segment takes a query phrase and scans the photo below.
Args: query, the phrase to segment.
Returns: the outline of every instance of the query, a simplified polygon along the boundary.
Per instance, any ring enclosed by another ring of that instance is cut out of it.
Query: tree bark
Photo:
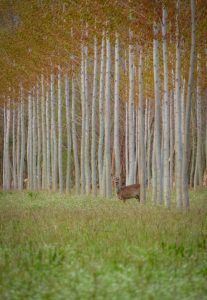
[[[146,199],[146,161],[145,140],[145,118],[144,105],[143,84],[143,71],[144,63],[143,50],[144,49],[140,48],[139,53],[139,70],[138,68],[139,78],[138,84],[139,88],[139,118],[140,129],[139,132],[139,139],[140,147],[139,145],[140,153],[140,159],[139,163],[140,169],[140,199],[141,203],[145,203]]]
[[[33,188],[33,138],[32,133],[33,135],[32,126],[32,96],[31,92],[29,92],[28,99],[28,144],[27,151],[28,163],[27,161],[28,167],[28,187],[31,191]]]
[[[163,54],[164,76],[164,94],[163,111],[164,109],[163,118],[163,190],[164,202],[169,209],[170,205],[170,195],[169,164],[169,144],[170,140],[169,139],[170,135],[169,130],[169,100],[168,79],[168,59],[167,38],[167,11],[165,7],[163,7],[163,20],[162,25],[163,47]]]
[[[192,29],[191,36],[191,46],[190,65],[188,82],[187,95],[186,103],[185,124],[185,140],[184,142],[183,161],[182,177],[183,181],[183,203],[185,207],[185,208],[189,208],[190,204],[189,200],[188,185],[188,169],[189,155],[188,151],[190,143],[190,134],[189,136],[190,128],[191,113],[192,99],[193,88],[194,72],[195,67],[196,49],[196,23],[195,0],[191,0],[191,31]]]
[[[53,190],[56,191],[57,189],[57,182],[58,178],[57,167],[57,153],[58,155],[57,148],[57,135],[56,130],[55,111],[56,108],[55,104],[54,85],[54,75],[52,72],[51,74],[50,82],[51,86],[51,132],[51,147],[52,161],[51,159],[52,165],[52,180]]]
[[[128,105],[126,102],[125,107],[125,161],[126,177],[126,185],[128,185],[129,179],[129,153],[128,149],[129,145],[128,130]]]
[[[80,172],[79,168],[78,151],[76,134],[76,119],[75,102],[76,98],[75,91],[75,85],[74,78],[72,78],[72,132],[73,150],[74,159],[75,171],[75,183],[76,193],[79,193],[80,191]]]
[[[135,151],[134,153],[135,146],[134,121],[133,117],[134,109],[134,52],[133,47],[130,43],[129,48],[129,108],[129,120],[128,118],[129,126],[129,173],[128,184],[134,184],[135,182]]]
[[[50,190],[51,186],[51,174],[50,153],[50,149],[51,151],[50,144],[50,117],[49,100],[49,93],[48,88],[47,86],[46,95],[46,145],[47,151],[46,149],[47,155],[46,154],[47,160],[47,171],[46,169],[47,177],[47,181],[46,186],[47,184],[47,189]]]
[[[33,156],[32,161],[33,167],[33,189],[36,190],[37,186],[37,173],[36,156],[36,149],[37,151],[36,142],[37,137],[36,128],[36,104],[35,89],[33,90],[32,103],[32,116],[33,120],[32,125],[32,130],[33,142],[32,140],[33,146]]]
[[[114,90],[114,143],[115,163],[115,176],[119,178],[120,178],[121,169],[120,158],[120,142],[119,138],[120,134],[119,132],[120,128],[119,129],[120,119],[120,101],[119,97],[120,75],[119,67],[120,69],[120,63],[119,36],[117,32],[116,36],[115,47],[115,75]]]
[[[110,133],[111,125],[111,119],[110,121],[111,115],[111,111],[110,86],[111,66],[111,49],[109,37],[106,37],[106,59],[105,90],[105,150],[104,155],[105,173],[106,187],[106,191],[105,193],[106,197],[111,197],[112,193],[111,174],[111,151],[110,153],[111,145]]]
[[[88,48],[86,45],[84,48],[84,73],[85,97],[85,176],[86,190],[86,194],[89,194],[91,189],[90,184],[91,186],[90,169],[90,165],[89,146],[89,141],[90,143],[89,136],[89,106],[88,87]]]
[[[68,74],[65,74],[65,95],[66,113],[67,131],[67,160],[66,179],[66,192],[70,192],[71,186],[71,128],[70,107],[69,88],[69,81]]]
[[[103,194],[102,180],[103,168],[103,152],[104,132],[104,75],[105,61],[104,57],[105,49],[105,38],[104,33],[102,38],[101,53],[100,72],[99,95],[99,133],[98,152],[98,168],[99,180],[99,184],[100,194]]]
[[[162,176],[161,169],[162,171],[161,164],[161,146],[160,131],[161,133],[160,126],[160,108],[161,110],[160,101],[160,78],[159,57],[159,45],[158,36],[159,29],[158,24],[154,22],[154,30],[153,51],[154,71],[154,77],[155,97],[155,133],[156,153],[156,164],[157,168],[156,172],[157,180],[157,199],[160,204],[162,203]]]
[[[38,83],[37,85],[36,90],[37,104],[37,108],[36,106],[37,112],[37,189],[40,190],[41,188],[41,153],[41,122],[40,118],[41,114],[40,107],[40,88]]]
[[[10,123],[11,115],[10,104],[10,100],[9,98],[8,102],[4,116],[6,118],[5,121],[4,126],[5,124],[5,129],[4,134],[5,132],[4,138],[5,136],[5,142],[4,147],[5,145],[4,154],[4,182],[3,186],[5,190],[9,190],[11,185],[11,181],[10,162],[9,147],[10,129]]]
[[[47,160],[47,155],[46,151],[47,151],[46,137],[46,133],[45,114],[45,94],[44,77],[45,76],[41,75],[41,108],[42,126],[42,189],[46,189],[47,185],[47,163],[46,158]]]
[[[19,179],[20,167],[20,137],[21,139],[20,132],[20,122],[21,116],[20,105],[18,102],[17,109],[17,129],[16,138],[17,136],[16,141],[16,160],[17,176],[17,183],[19,187],[19,181],[20,177]]]
[[[82,50],[81,57],[81,103],[82,113],[81,120],[82,124],[81,141],[81,158],[80,162],[81,170],[81,193],[85,194],[85,128],[86,122],[85,109],[86,104],[85,103],[85,80],[84,61],[84,47],[82,46],[81,52]]]
[[[12,182],[13,180],[12,188],[16,189],[17,187],[17,176],[16,159],[16,107],[13,107],[12,113],[13,111],[12,118]]]
[[[20,155],[21,155],[20,162],[20,166],[19,183],[19,190],[22,190],[23,188],[24,175],[25,161],[25,117],[24,104],[24,100],[23,89],[21,85],[20,89],[21,97],[20,102],[21,100],[21,151]]]
[[[201,100],[202,102],[201,85],[201,73],[200,58],[198,55],[197,74],[197,90],[196,103],[196,107],[197,127],[197,142],[196,161],[197,171],[198,181],[198,185],[201,186],[202,186],[203,179],[203,175],[202,156],[202,127],[201,129],[202,123],[202,114],[201,109],[202,111],[202,105]]]
[[[96,174],[96,108],[97,88],[97,40],[95,37],[94,44],[94,62],[93,81],[93,86],[92,105],[92,126],[91,124],[92,130],[91,151],[91,162],[92,180],[92,192],[95,197],[97,193]]]
[[[62,104],[61,85],[61,69],[59,65],[58,70],[58,164],[59,182],[59,191],[62,192],[63,192],[63,179],[62,160]]]

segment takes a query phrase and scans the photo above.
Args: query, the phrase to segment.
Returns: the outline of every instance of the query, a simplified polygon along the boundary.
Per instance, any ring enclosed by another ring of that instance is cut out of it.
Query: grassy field
[[[0,299],[84,299],[124,300],[131,299],[180,299],[207,299],[207,250],[206,246],[207,230],[207,189],[191,194],[191,210],[187,212],[180,212],[173,208],[169,210],[162,207],[144,206],[138,204],[136,200],[130,200],[125,205],[116,199],[107,200],[40,192],[8,193],[0,192]]]

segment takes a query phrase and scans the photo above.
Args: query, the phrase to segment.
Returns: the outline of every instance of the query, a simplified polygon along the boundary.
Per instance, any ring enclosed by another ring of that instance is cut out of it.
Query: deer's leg
[[[140,198],[138,194],[136,197],[136,198],[138,201],[139,202],[140,202]]]

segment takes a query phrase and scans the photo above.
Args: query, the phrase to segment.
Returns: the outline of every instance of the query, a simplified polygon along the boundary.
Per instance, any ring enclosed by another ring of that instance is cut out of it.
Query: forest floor
[[[155,207],[149,204],[143,206],[133,199],[124,204],[115,198],[108,200],[54,193],[38,192],[0,192],[0,298],[5,300],[26,299],[79,299],[83,300],[100,299],[108,300],[149,299],[180,299],[206,299],[207,289],[207,189],[191,193],[191,208],[189,212],[181,212],[173,208],[169,210],[163,207]]]

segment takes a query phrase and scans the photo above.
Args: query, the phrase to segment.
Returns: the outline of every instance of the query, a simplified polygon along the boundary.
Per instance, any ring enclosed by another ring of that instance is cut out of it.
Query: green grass
[[[27,192],[21,193],[0,193],[0,299],[85,299],[121,299],[125,300],[130,299],[180,299],[207,299],[207,250],[206,246],[207,228],[207,190],[202,190],[196,193],[191,193],[191,208],[189,212],[180,212],[173,208],[169,210],[162,207],[154,207],[150,205],[142,206],[135,200],[131,200],[124,204],[116,199],[106,200],[60,194]]]

